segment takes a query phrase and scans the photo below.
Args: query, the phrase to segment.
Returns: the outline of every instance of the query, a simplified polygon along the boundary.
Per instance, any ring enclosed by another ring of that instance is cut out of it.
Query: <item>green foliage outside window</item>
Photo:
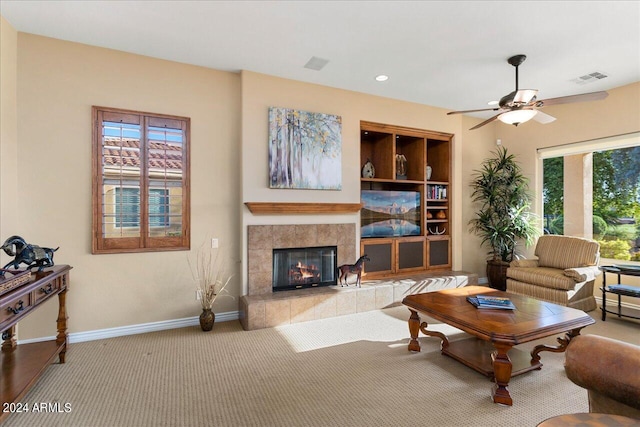
[[[604,237],[607,233],[608,227],[607,223],[601,217],[593,215],[593,235],[595,239],[600,239]]]
[[[601,256],[605,258],[640,261],[640,146],[625,148],[593,153],[593,235],[601,244]],[[543,180],[544,224],[546,233],[555,234],[563,234],[564,172],[564,158],[558,157],[543,160]]]
[[[597,242],[600,243],[600,254],[602,258],[607,258],[621,260],[630,260],[631,258],[630,252],[631,246],[627,241],[619,240],[601,240]]]

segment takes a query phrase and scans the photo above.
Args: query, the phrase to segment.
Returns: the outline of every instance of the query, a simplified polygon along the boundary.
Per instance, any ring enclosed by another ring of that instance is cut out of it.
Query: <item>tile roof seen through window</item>
[[[122,139],[115,137],[104,137],[103,142],[103,152],[104,164],[107,166],[120,166],[140,168],[140,144],[138,139]],[[182,171],[182,148],[181,144],[172,144],[161,141],[151,141],[148,156],[149,167],[152,169],[171,170]]]

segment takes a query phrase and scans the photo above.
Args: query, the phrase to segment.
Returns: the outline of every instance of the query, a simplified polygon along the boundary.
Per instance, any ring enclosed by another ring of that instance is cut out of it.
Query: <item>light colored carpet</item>
[[[52,365],[24,399],[25,403],[51,403],[70,404],[69,413],[38,413],[14,414],[7,419],[5,426],[389,426],[533,426],[554,415],[588,411],[586,392],[566,379],[563,368],[564,354],[542,352],[543,369],[512,378],[509,388],[514,400],[513,407],[497,405],[490,400],[491,382],[485,377],[440,353],[438,338],[421,337],[422,353],[407,352],[409,310],[401,306],[388,309],[249,332],[242,330],[238,321],[216,323],[213,332],[205,333],[195,327],[81,343],[71,345],[64,365]],[[587,328],[582,332],[606,335],[640,344],[639,323],[612,319]],[[465,335],[444,324],[433,325],[457,340]],[[550,337],[543,342],[555,345],[555,337]],[[528,350],[540,341],[520,346]]]

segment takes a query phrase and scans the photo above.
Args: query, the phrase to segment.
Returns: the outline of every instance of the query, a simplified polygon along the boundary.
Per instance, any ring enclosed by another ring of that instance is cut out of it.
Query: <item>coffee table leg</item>
[[[542,344],[537,346],[533,349],[531,353],[532,359],[532,364],[537,363],[541,360],[539,354],[541,351],[560,352],[564,352],[571,340],[575,337],[579,335],[582,328],[577,328],[579,329],[574,329],[566,333],[564,338],[560,337],[556,339],[560,345],[555,347]]]
[[[493,390],[493,402],[511,406],[512,404],[512,399],[508,390],[508,384],[511,377],[512,369],[512,363],[507,354],[512,346],[507,344],[494,342],[493,344],[497,351],[492,357],[495,382]]]
[[[446,336],[442,332],[426,330],[428,326],[427,322],[420,322],[420,318],[418,314],[415,310],[409,309],[412,312],[409,320],[409,328],[411,336],[411,340],[408,347],[409,351],[421,351],[420,345],[417,339],[420,331],[427,336],[435,336],[441,339],[441,349],[444,350],[449,346],[449,342]]]
[[[420,352],[421,350],[420,344],[417,340],[420,328],[420,318],[417,312],[411,309],[411,315],[408,324],[411,336],[411,340],[408,346],[408,351],[413,351]]]

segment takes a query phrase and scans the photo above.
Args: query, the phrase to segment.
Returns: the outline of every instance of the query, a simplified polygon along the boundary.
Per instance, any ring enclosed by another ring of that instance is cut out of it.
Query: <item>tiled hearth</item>
[[[379,309],[399,304],[406,295],[436,290],[477,284],[477,274],[447,271],[418,274],[401,278],[370,280],[363,279],[361,288],[356,288],[354,283],[347,287],[333,286],[276,292],[272,293],[272,253],[274,248],[293,248],[311,246],[338,246],[338,265],[355,262],[356,254],[356,224],[313,224],[311,225],[252,225],[248,227],[248,295],[240,297],[240,319],[245,330],[252,330]]]

